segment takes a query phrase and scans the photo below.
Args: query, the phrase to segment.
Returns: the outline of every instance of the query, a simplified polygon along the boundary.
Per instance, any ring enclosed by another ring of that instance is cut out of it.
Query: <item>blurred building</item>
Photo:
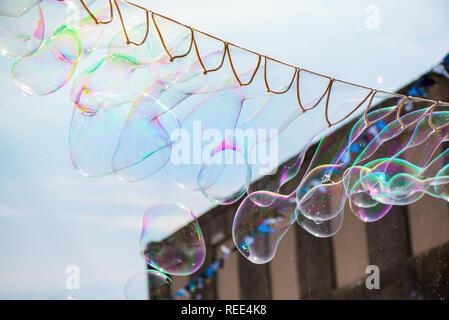
[[[449,299],[449,205],[446,201],[426,196],[416,203],[406,206],[396,206],[380,221],[372,223],[361,222],[347,207],[345,211],[345,219],[341,230],[331,238],[323,239],[314,237],[297,225],[292,227],[281,242],[274,259],[269,264],[259,265],[251,263],[238,252],[233,252],[213,277],[207,280],[202,289],[196,289],[195,295],[200,295],[202,299]],[[229,206],[221,206],[213,208],[198,219],[207,243],[207,256],[203,267],[195,276],[204,271],[206,267],[223,255],[220,247],[224,244],[230,248],[234,246],[231,235],[232,222],[239,203]],[[426,96],[443,101],[449,101],[449,55],[445,61],[430,72],[399,91],[401,94]],[[367,290],[365,281],[368,276],[366,269],[370,264],[380,267],[380,289]],[[190,277],[173,277],[172,293],[187,285]],[[291,182],[292,186],[299,183],[302,172]],[[338,130],[345,130],[353,126],[354,121]],[[378,107],[389,105],[388,100]],[[306,160],[310,161],[312,154],[308,154]]]

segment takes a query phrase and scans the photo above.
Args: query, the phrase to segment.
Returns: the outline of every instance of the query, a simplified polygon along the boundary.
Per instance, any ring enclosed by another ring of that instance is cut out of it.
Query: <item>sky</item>
[[[199,216],[213,205],[200,194],[181,189],[167,179],[163,172],[138,183],[124,183],[113,177],[85,178],[74,169],[69,156],[68,137],[72,106],[69,100],[70,84],[53,94],[42,97],[24,96],[14,83],[10,71],[13,59],[0,56],[0,201],[0,299],[43,299],[60,294],[70,295],[75,299],[123,299],[123,285],[134,273],[144,270],[145,264],[139,252],[139,239],[143,214],[148,207],[161,203],[180,201]],[[319,0],[315,1],[289,0],[274,1],[250,0],[207,1],[149,0],[136,2],[144,4],[147,8],[256,51],[314,71],[375,88],[393,91],[408,83],[438,63],[449,52],[449,44],[447,40],[449,3],[445,0],[347,1]],[[80,290],[67,290],[65,269],[72,264],[80,267]],[[379,24],[372,27],[372,11],[379,11]]]

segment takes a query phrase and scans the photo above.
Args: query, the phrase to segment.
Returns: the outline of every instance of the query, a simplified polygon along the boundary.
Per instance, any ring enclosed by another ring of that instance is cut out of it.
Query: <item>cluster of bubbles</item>
[[[393,205],[405,205],[417,201],[425,194],[449,200],[448,152],[439,152],[448,134],[449,112],[443,108],[424,108],[401,115],[402,102],[398,101],[392,106],[367,113],[348,131],[331,132],[329,126],[343,122],[357,110],[366,110],[375,103],[394,96],[374,93],[368,89],[337,81],[330,86],[329,79],[304,70],[297,74],[297,89],[291,84],[292,68],[269,59],[264,60],[252,53],[203,34],[158,15],[148,16],[148,11],[119,0],[123,20],[97,24],[111,19],[109,6],[95,8],[96,0],[86,1],[97,21],[77,1],[2,0],[0,4],[0,53],[17,59],[12,68],[14,80],[24,93],[31,95],[47,95],[60,89],[74,78],[70,94],[73,110],[69,136],[70,152],[74,167],[86,177],[98,177],[113,174],[125,181],[139,181],[162,171],[180,187],[202,192],[212,203],[227,205],[244,198],[236,213],[232,231],[235,244],[242,254],[254,263],[266,263],[273,258],[280,240],[295,222],[306,231],[317,237],[331,237],[342,227],[346,203],[357,217],[366,222],[377,221],[387,214]],[[145,214],[141,239],[141,248],[147,262],[155,269],[132,278],[127,286],[127,296],[132,297],[134,280],[144,276],[156,290],[164,290],[170,281],[167,275],[187,275],[198,271],[205,259],[205,242],[196,218],[190,210],[181,205],[160,205],[149,209]],[[277,139],[288,143],[288,148],[279,149],[280,159],[291,158],[265,180],[256,179],[261,166],[257,157],[258,147]],[[292,193],[281,194],[282,187],[298,176],[310,144],[320,141],[311,162]],[[194,139],[186,146],[185,134],[194,136],[198,130],[205,139]],[[243,132],[264,132],[268,134],[238,134]],[[408,101],[414,107],[420,101]],[[53,19],[44,19],[48,13]]]
[[[74,105],[69,140],[71,157],[75,168],[82,174],[89,177],[98,177],[113,174],[125,181],[140,181],[162,170],[172,180],[181,187],[200,192],[213,203],[227,205],[235,202],[258,187],[252,183],[260,171],[259,148],[277,139],[289,141],[293,131],[308,122],[298,105],[298,97],[302,102],[302,108],[312,114],[322,113],[325,108],[322,97],[328,86],[328,79],[304,71],[297,80],[302,89],[299,94],[291,84],[292,68],[268,59],[261,63],[258,56],[232,45],[226,46],[221,41],[190,29],[156,14],[148,20],[147,12],[124,1],[118,1],[124,21],[124,29],[117,18],[110,23],[95,23],[111,20],[109,6],[92,9],[95,20],[82,7],[79,1],[17,1],[5,0],[0,6],[4,33],[0,34],[0,52],[19,58],[11,68],[14,80],[24,93],[31,95],[46,95],[61,89],[73,77],[70,98]],[[347,88],[341,90],[335,85],[328,114],[338,121],[338,115],[357,104],[369,91],[352,88],[354,94],[361,99],[347,103]],[[327,129],[327,122],[319,120],[303,137],[292,143],[288,155],[297,147],[302,147]],[[298,158],[277,174],[270,191],[275,192],[296,173]],[[61,25],[49,26],[44,16],[49,12],[66,18]],[[86,5],[93,8],[96,1],[85,1]],[[139,46],[126,42],[127,38],[136,43],[145,42]],[[200,136],[194,136],[199,123]],[[23,18],[27,23],[15,23]],[[278,167],[275,162],[271,169]]]
[[[395,112],[396,107],[387,107],[368,113],[366,119],[359,120],[350,131],[339,131],[325,137],[320,141],[306,173],[302,177],[294,192],[288,195],[263,191],[254,192],[246,197],[240,206],[235,217],[233,228],[233,238],[240,252],[254,263],[265,263],[271,260],[281,239],[295,221],[305,230],[316,237],[329,237],[335,235],[342,226],[346,203],[359,219],[365,222],[377,221],[386,215],[394,205],[406,205],[419,201],[425,194],[449,201],[448,185],[449,150],[444,145],[449,135],[449,111],[444,109],[431,112],[425,108],[410,112],[401,116]],[[337,152],[329,154],[330,145],[337,146]]]

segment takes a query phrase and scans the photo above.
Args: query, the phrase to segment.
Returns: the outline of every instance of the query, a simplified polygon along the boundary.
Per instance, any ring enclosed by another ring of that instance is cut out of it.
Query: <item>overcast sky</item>
[[[73,169],[69,156],[67,140],[72,107],[69,101],[69,86],[52,95],[44,97],[25,97],[15,85],[10,74],[12,59],[0,56],[0,109],[0,298],[19,298],[44,299],[57,294],[67,294],[76,299],[123,299],[123,285],[131,275],[145,267],[139,252],[139,240],[142,216],[147,207],[163,202],[181,201],[199,215],[211,206],[200,194],[182,190],[168,180],[162,172],[142,182],[129,184],[110,177],[97,179],[85,178]],[[449,2],[445,0],[347,1],[319,0],[315,1],[290,0],[270,1],[266,0],[186,1],[147,0],[141,2],[148,8],[225,39],[302,67],[346,80],[386,90],[395,90],[426,71],[442,59],[449,50],[447,39]],[[79,265],[81,273],[81,289],[69,292],[65,287],[65,268],[69,265]],[[367,7],[376,5],[380,13],[380,29],[370,29]]]

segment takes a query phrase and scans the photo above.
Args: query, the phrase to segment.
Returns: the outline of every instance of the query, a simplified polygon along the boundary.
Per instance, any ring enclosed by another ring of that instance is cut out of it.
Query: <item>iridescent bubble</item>
[[[188,275],[197,271],[202,265],[205,259],[206,251],[205,242],[199,225],[194,214],[187,208],[179,204],[163,204],[149,208],[144,215],[142,231],[140,241],[141,248],[147,262],[151,266],[165,273],[175,275]]]
[[[439,170],[434,180],[430,183],[432,187],[430,191],[428,192],[434,192],[439,197],[448,201],[449,201],[449,164],[447,164]],[[449,151],[449,149],[446,150]]]
[[[235,142],[231,141],[233,137],[230,137],[217,146],[212,152],[211,156],[199,173],[198,178],[198,186],[204,195],[212,202],[222,205],[228,205],[233,203],[240,199],[246,192],[248,186],[251,180],[251,169],[245,157],[238,148]]]
[[[350,130],[326,131],[328,125],[340,123],[362,112],[381,93],[302,70],[296,70],[248,51],[215,39],[156,14],[146,23],[148,11],[125,1],[119,1],[125,33],[119,24],[96,24],[84,10],[82,20],[57,13],[83,10],[81,2],[50,0],[40,4],[32,0],[4,1],[0,5],[0,46],[1,53],[23,57],[12,67],[15,80],[26,94],[44,95],[56,91],[68,81],[80,59],[98,47],[107,51],[107,55],[78,77],[72,89],[71,98],[75,105],[70,132],[70,150],[74,166],[85,176],[99,176],[114,173],[124,180],[133,181],[143,179],[164,168],[168,176],[180,186],[201,192],[214,204],[233,204],[247,191],[249,195],[240,206],[233,225],[233,237],[240,251],[252,262],[265,263],[272,258],[279,242],[295,219],[306,231],[319,237],[332,236],[341,226],[345,201],[349,200],[351,210],[364,222],[378,221],[395,205],[405,205],[418,201],[425,193],[449,200],[448,156],[439,153],[449,137],[449,114],[440,103],[432,105],[432,113],[415,99],[388,95],[381,97],[395,99],[396,105],[366,113]],[[188,274],[197,270],[204,260],[204,241],[194,215],[187,209],[178,205],[152,207],[145,216],[141,245],[149,264],[161,270],[175,274]],[[289,145],[292,155],[320,134],[327,135],[318,146],[309,168],[295,191],[296,199],[278,194],[282,186],[298,174],[307,147],[280,168],[261,192],[259,183],[249,185],[258,167],[252,163],[252,152],[260,145],[286,134],[298,120],[304,119],[303,124],[314,118],[313,129],[296,131]],[[226,130],[270,130],[267,136],[250,138],[244,143],[228,141]],[[92,12],[99,21],[108,21],[110,12],[108,6]],[[176,129],[190,135],[190,146],[171,136]],[[50,9],[44,13],[55,17],[44,28],[41,6]],[[204,140],[204,133],[216,130],[220,138]],[[292,73],[298,77],[298,92],[289,84]],[[177,152],[188,152],[187,160],[178,156]],[[173,228],[162,237],[163,226]],[[147,41],[140,46],[135,45],[148,36]],[[58,28],[52,27],[53,20],[58,20]]]
[[[298,209],[304,217],[300,219],[315,227],[311,221],[304,220],[304,218],[315,221],[321,227],[326,220],[335,218],[337,213],[341,211],[346,200],[349,199],[350,208],[362,221],[369,222],[377,221],[387,214],[393,205],[406,205],[416,202],[426,193],[438,197],[438,192],[433,192],[441,186],[443,191],[449,180],[444,173],[438,176],[438,170],[448,162],[444,151],[441,156],[434,157],[443,142],[449,134],[443,126],[439,131],[429,126],[433,118],[438,125],[443,125],[447,118],[446,112],[436,112],[431,116],[427,108],[414,111],[400,117],[392,112],[395,108],[385,108],[367,114],[366,119],[360,119],[353,127],[348,137],[341,140],[341,133],[332,134],[322,139],[318,147],[309,170],[298,187],[297,192]]]
[[[296,220],[301,227],[306,231],[312,235],[319,238],[325,238],[330,237],[334,235],[339,231],[342,226],[344,218],[344,212],[342,211],[333,218],[328,220],[314,220],[308,219],[304,216],[297,210]]]
[[[232,233],[234,242],[239,251],[250,261],[257,264],[263,264],[268,262],[273,259],[279,243],[290,227],[295,220],[295,210],[296,204],[293,197],[285,196],[268,192],[260,191],[252,194],[244,199],[236,213],[233,224]],[[267,207],[258,206],[256,203],[272,203]],[[253,197],[256,201],[251,200]]]
[[[307,151],[310,146],[310,140],[296,156],[282,164],[278,169],[274,175],[270,176],[270,179],[259,179],[248,186],[247,191],[248,194],[252,194],[254,192],[262,190],[278,193],[280,192],[281,187],[291,180],[298,174],[301,167],[304,161]],[[267,206],[272,203],[256,203],[257,205],[262,206]],[[257,201],[257,197],[251,200]]]
[[[9,17],[19,17],[25,14],[37,4],[43,0],[2,0],[0,3],[0,16]]]
[[[171,279],[166,275],[161,272],[154,270],[146,270],[146,271],[137,273],[128,280],[125,285],[124,289],[124,293],[125,299],[130,300],[166,300],[170,293]]]
[[[21,57],[33,54],[40,48],[44,37],[44,17],[40,5],[33,1],[26,1],[20,0],[16,1],[2,0],[0,3],[0,54],[15,57]],[[2,16],[2,10],[9,11],[11,8],[11,13],[21,13],[21,14],[10,16]],[[20,7],[14,9],[6,6],[6,4],[15,4]],[[35,3],[31,6],[28,6],[33,2]],[[23,9],[28,7],[28,10]]]
[[[100,24],[96,24],[92,17],[88,14],[86,17],[69,22],[67,27],[73,30],[77,33],[82,44],[83,53],[88,54],[92,53],[96,49],[101,49],[100,45],[102,41],[106,36],[104,30],[104,25]],[[106,20],[108,15],[110,15],[110,11],[109,6],[101,8],[93,14],[102,21]]]
[[[68,28],[76,32],[77,30],[71,26],[73,26],[84,17],[88,15],[83,8],[81,2],[78,0],[47,0],[43,1],[40,1],[40,5],[44,14],[45,22],[45,32],[44,41],[45,41],[51,38],[57,30],[64,28]],[[85,1],[89,3],[89,0]]]
[[[74,107],[70,126],[69,143],[69,147],[71,159],[74,166],[83,176],[90,177],[98,177],[111,174],[114,172],[112,168],[111,160],[116,152],[121,133],[131,109],[132,105],[123,105],[117,108],[102,110],[92,113],[80,110],[78,106]]]
[[[406,149],[421,143],[427,139],[432,131],[423,118],[426,114],[426,110],[417,110],[419,111],[412,112],[400,118],[400,121],[396,119],[385,125],[379,133],[370,137],[370,140],[366,147],[357,154],[357,158],[353,163],[358,165],[368,161],[374,161],[380,158],[398,157]],[[426,132],[422,133],[422,130],[415,131],[415,127],[418,123],[418,128],[420,128],[420,124],[425,124],[424,128]]]
[[[349,192],[349,198],[351,202],[359,207],[366,208],[372,207],[378,203],[379,195],[384,194],[386,186],[385,175],[382,173],[371,173],[364,175],[354,184],[352,188]]]
[[[19,59],[13,66],[12,71],[16,84],[26,93],[32,95],[46,95],[56,91],[66,84],[70,79],[78,63],[81,52],[81,45],[78,37],[74,31],[63,28],[56,31],[53,37],[48,40],[45,44],[38,52],[31,56]]]
[[[206,162],[211,156],[213,149],[222,143],[223,139],[228,136],[227,132],[233,132],[243,103],[242,97],[239,90],[230,90],[204,95],[193,96],[176,106],[174,110],[181,122],[181,133],[179,142],[173,146],[171,158],[164,169],[168,177],[183,188],[194,190],[199,190],[198,181],[198,177]],[[210,117],[211,113],[215,116]]]
[[[120,47],[111,47],[109,55],[92,66],[77,79],[72,89],[72,100],[80,112],[74,112],[71,134],[71,144],[72,158],[75,165],[86,176],[101,176],[113,171],[121,178],[128,181],[135,181],[148,177],[163,167],[167,161],[167,156],[171,155],[172,141],[167,138],[180,126],[178,119],[186,118],[183,108],[180,112],[177,106],[193,94],[183,92],[193,90],[186,85],[182,90],[174,88],[167,80],[173,78],[184,64],[178,64],[176,60],[168,66],[173,66],[170,72],[162,72],[169,78],[159,79],[158,65],[165,70],[168,59],[158,60],[156,53],[151,67],[132,56],[112,53]],[[202,166],[201,161],[196,172],[191,168],[196,166],[190,163],[182,169],[178,165],[167,171],[175,177],[178,171],[180,176],[189,175],[192,188],[197,189],[197,175]],[[121,111],[113,111],[112,108],[127,109],[120,106],[130,103],[136,103],[124,124]],[[205,111],[198,112],[198,106],[194,104],[187,104],[190,109],[186,111],[187,118],[191,112],[200,117]],[[222,124],[228,110],[221,108],[216,110],[221,110],[223,117],[219,119]],[[134,51],[122,49],[118,52],[129,53]],[[150,118],[159,121],[148,122]],[[156,112],[158,117],[150,116]],[[176,107],[177,113],[171,111]],[[113,170],[110,165],[112,157]],[[177,180],[183,181],[178,175]],[[145,51],[145,44],[141,48]],[[161,50],[158,54],[163,56]]]
[[[172,149],[172,144],[177,141],[172,141],[172,133],[180,128],[180,124],[174,112],[170,110],[158,100],[148,95],[143,95],[135,104],[121,133],[119,142],[115,153],[112,160],[112,166],[117,176],[126,181],[135,181],[143,179],[155,173],[165,166],[169,160]]]
[[[343,181],[339,177],[341,171],[339,166],[331,165],[327,166],[322,166],[314,168],[301,183],[296,193],[296,197],[298,204],[298,209],[306,218],[313,220],[329,220],[337,216],[343,209],[346,199],[346,194],[344,188]]]
[[[386,204],[405,205],[418,201],[423,195],[423,190],[420,180],[414,177],[419,175],[421,169],[404,160],[395,158],[386,160],[379,159],[375,161],[376,165],[372,168],[371,164],[367,164],[367,168],[371,168],[370,173],[361,179],[362,184],[372,197],[378,201]]]
[[[377,202],[369,207],[359,207],[354,203],[350,201],[350,207],[352,212],[362,221],[367,223],[370,222],[374,222],[379,220],[383,218],[391,209],[392,205],[385,204]]]
[[[149,40],[139,46],[127,44],[125,35],[121,29],[111,38],[107,44],[109,54],[116,54],[128,56],[131,56],[145,63],[158,63],[158,59],[159,59],[163,49],[160,44],[156,42],[155,34],[156,30],[154,28],[150,29]],[[147,30],[147,23],[142,23],[127,30],[128,37],[140,42],[145,37]],[[109,33],[111,32],[108,27],[105,32]],[[103,46],[104,39],[101,46]]]
[[[78,76],[71,89],[71,99],[80,110],[89,114],[94,114],[101,109],[107,109],[119,106],[123,104],[135,101],[142,93],[147,86],[146,82],[141,89],[134,88],[129,92],[127,85],[143,67],[139,61],[132,57],[113,54],[102,58],[79,76]]]

